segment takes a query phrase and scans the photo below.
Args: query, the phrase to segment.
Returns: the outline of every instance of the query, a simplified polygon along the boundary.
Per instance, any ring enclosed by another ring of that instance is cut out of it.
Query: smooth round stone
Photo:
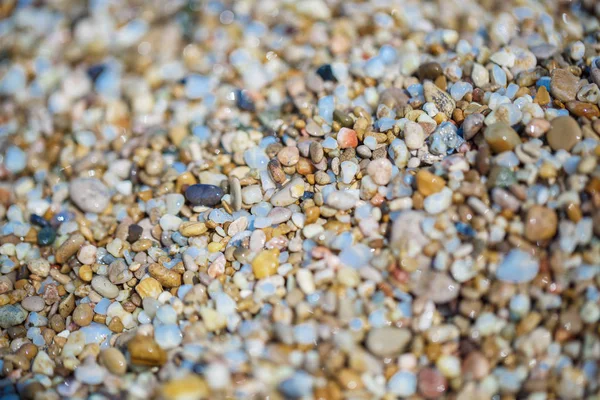
[[[426,197],[439,192],[446,186],[446,182],[443,178],[432,173],[427,170],[423,169],[416,174],[416,183],[417,189],[419,193]]]
[[[21,302],[21,306],[26,310],[32,312],[37,312],[42,311],[45,307],[45,302],[43,298],[39,296],[28,296]]]
[[[356,148],[358,145],[358,140],[356,132],[352,129],[346,128],[341,128],[337,135],[337,141],[339,148],[343,149],[350,148]]]
[[[390,160],[386,158],[378,158],[370,162],[367,167],[367,172],[373,181],[378,185],[387,185],[390,181],[392,174],[392,168],[393,166]]]
[[[190,374],[182,378],[172,379],[170,380],[161,387],[161,398],[172,400],[188,400],[192,399],[199,400],[209,398],[209,389],[207,383],[199,376]]]
[[[557,233],[558,219],[556,212],[552,209],[538,205],[534,205],[528,210],[525,222],[525,237],[530,241],[534,242],[551,239]]]
[[[582,132],[576,120],[569,116],[561,116],[552,120],[550,130],[547,132],[546,137],[548,143],[553,150],[559,150],[561,149],[569,151],[580,141],[582,140]]]
[[[48,246],[52,244],[56,239],[56,234],[55,230],[51,227],[47,226],[49,227],[44,227],[39,231],[37,236],[38,244],[41,246]]]
[[[411,396],[416,393],[417,387],[417,379],[416,375],[412,372],[408,371],[399,371],[391,377],[388,383],[388,388],[389,392],[397,396],[403,397],[407,397]]]
[[[223,190],[219,187],[214,185],[204,184],[195,184],[188,187],[185,192],[185,197],[189,203],[195,206],[202,206],[213,207],[219,204],[224,194]]]
[[[465,358],[462,363],[462,374],[466,380],[473,380],[471,379],[479,380],[484,378],[489,375],[490,371],[490,364],[484,354],[478,351],[471,351]]]
[[[19,325],[23,323],[27,317],[28,313],[22,306],[18,304],[13,305],[9,304],[0,307],[0,326],[4,329]]]
[[[243,188],[241,191],[243,203],[249,205],[260,203],[262,201],[263,197],[260,185],[251,185]]]
[[[430,80],[434,81],[438,77],[443,74],[443,70],[441,66],[438,62],[427,62],[422,64],[418,68],[418,75],[421,80]]]
[[[414,281],[412,291],[418,296],[422,296],[432,301],[437,304],[443,304],[451,301],[458,297],[460,285],[444,272],[427,272],[425,273],[421,273],[417,280]]]
[[[300,156],[298,147],[293,146],[288,146],[282,148],[277,155],[277,158],[283,166],[292,166],[297,164],[299,160]]]
[[[507,124],[501,122],[497,122],[487,127],[484,133],[485,140],[489,145],[492,151],[496,153],[513,150],[517,145],[521,144],[521,140],[516,131]]]
[[[93,311],[90,305],[86,303],[82,303],[76,307],[73,313],[73,322],[80,326],[85,326],[89,325],[92,321],[93,317]]]
[[[151,366],[159,366],[165,364],[167,360],[167,353],[157,344],[153,338],[146,336],[142,336],[138,335],[130,340],[127,345],[131,361],[134,365]]]
[[[345,211],[350,209],[354,207],[358,202],[358,198],[352,194],[346,191],[334,191],[328,195],[326,203],[330,206],[336,209]]]
[[[7,169],[13,173],[18,173],[22,171],[26,167],[27,157],[25,152],[16,146],[10,146],[6,151],[4,159],[4,164]]]
[[[449,208],[452,202],[452,197],[453,193],[450,188],[444,187],[440,192],[432,194],[424,200],[423,205],[425,211],[431,214],[438,214],[444,211]]]
[[[413,335],[409,329],[390,327],[387,326],[373,329],[367,334],[366,345],[367,349],[377,356],[382,357],[393,357],[401,354],[409,343]]]
[[[115,298],[119,295],[119,290],[117,286],[112,283],[106,276],[96,275],[92,280],[91,284],[93,289],[97,292],[104,297],[111,299]]]
[[[166,212],[167,214],[176,215],[180,212],[185,202],[185,198],[182,194],[176,193],[172,193],[165,196]]]
[[[529,253],[519,249],[512,249],[504,258],[498,267],[496,274],[497,278],[503,281],[515,283],[521,283],[528,282],[534,279],[539,270],[539,261]]]
[[[84,212],[95,213],[100,213],[106,209],[110,201],[110,193],[107,187],[99,180],[95,178],[78,178],[71,181],[69,188],[70,197],[74,204]]]
[[[101,351],[99,356],[99,360],[102,365],[107,368],[110,373],[117,375],[122,375],[126,373],[127,369],[127,362],[124,355],[117,348],[111,347]]]
[[[35,259],[28,262],[27,267],[31,273],[43,278],[48,277],[50,270],[50,263],[46,259],[41,258]]]
[[[441,373],[435,369],[431,368],[425,368],[419,372],[418,377],[418,389],[420,394],[427,399],[436,399],[441,397],[448,388],[447,381]]]

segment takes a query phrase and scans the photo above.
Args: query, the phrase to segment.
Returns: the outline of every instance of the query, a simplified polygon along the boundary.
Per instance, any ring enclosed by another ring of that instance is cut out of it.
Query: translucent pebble
[[[293,331],[294,333],[294,338],[297,343],[303,345],[311,344],[315,344],[317,339],[317,335],[315,327],[312,323],[303,323],[295,326]]]
[[[500,66],[496,65],[495,64],[492,68],[492,81],[498,85],[504,87],[506,87],[507,83],[507,76],[505,72]]]
[[[244,160],[250,168],[255,168],[259,170],[266,170],[269,159],[263,150],[259,147],[256,146],[249,149],[244,152]]]
[[[369,77],[376,79],[380,78],[384,75],[385,71],[385,65],[383,60],[379,57],[373,57],[365,63],[365,74]]]
[[[339,255],[340,261],[344,264],[351,267],[358,269],[367,265],[372,257],[372,249],[365,245],[360,243],[348,248],[343,249]]]
[[[322,142],[321,143],[323,148],[326,149],[335,149],[338,147],[338,143],[337,140],[332,137],[328,137]]]
[[[112,334],[109,328],[105,325],[93,322],[89,325],[84,327],[79,330],[81,332],[85,334],[85,340],[86,344],[96,343],[99,344],[104,343]]]
[[[16,146],[10,146],[7,150],[4,159],[4,165],[10,172],[14,173],[18,173],[22,171],[26,166],[27,157],[25,152]]]
[[[110,307],[111,301],[107,298],[103,298],[95,305],[94,309],[94,313],[102,315],[106,315],[109,305]]]
[[[171,305],[167,304],[158,308],[156,312],[156,317],[158,321],[164,324],[172,324],[176,323],[177,319],[177,314],[174,308]]]
[[[185,83],[185,92],[186,96],[190,99],[199,99],[210,93],[214,88],[214,84],[209,77],[195,74],[192,74],[186,78]]]
[[[462,100],[462,99],[467,93],[471,93],[473,91],[473,87],[470,83],[461,81],[459,81],[452,86],[450,90],[450,93],[453,99],[457,101]]]
[[[534,279],[539,270],[539,261],[529,253],[518,249],[513,249],[506,255],[498,267],[496,274],[497,278],[503,281],[518,283],[528,282]]]
[[[363,143],[371,150],[375,150],[377,147],[377,139],[373,136],[368,136],[364,139]]]
[[[230,296],[223,292],[217,292],[214,296],[216,307],[217,312],[222,315],[228,316],[235,313],[237,308],[237,304]]]
[[[166,210],[167,214],[176,215],[179,213],[185,202],[185,198],[182,194],[176,193],[166,194],[165,198]]]
[[[83,146],[88,147],[92,147],[95,145],[96,141],[96,137],[94,133],[90,131],[80,131],[76,133],[75,134],[75,138],[77,142]]]
[[[182,341],[183,336],[179,328],[176,324],[168,324],[155,327],[154,336],[156,342],[161,348],[166,349],[171,349],[176,347],[180,345]]]
[[[416,375],[412,372],[408,371],[399,371],[391,377],[388,383],[388,390],[393,394],[397,396],[406,397],[412,396],[416,392],[417,386],[417,379]]]
[[[334,97],[332,96],[326,96],[318,99],[318,105],[319,115],[322,117],[330,124],[333,122],[333,112],[335,108]]]
[[[393,64],[396,61],[398,54],[395,48],[390,45],[384,45],[380,48],[379,55],[379,56],[383,62],[387,65]]]
[[[6,95],[13,95],[20,91],[24,90],[26,86],[27,79],[25,70],[22,66],[18,64],[13,64],[0,81],[0,93]]]
[[[210,220],[218,224],[222,224],[226,222],[233,222],[233,217],[228,213],[222,209],[218,208],[219,209],[214,209],[210,212],[209,217]]]

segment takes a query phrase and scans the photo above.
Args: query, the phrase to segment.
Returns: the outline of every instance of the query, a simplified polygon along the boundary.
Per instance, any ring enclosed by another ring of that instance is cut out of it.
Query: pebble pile
[[[596,1],[354,0],[128,1],[6,1],[0,5],[0,398],[7,399],[390,399],[600,399],[600,3]]]

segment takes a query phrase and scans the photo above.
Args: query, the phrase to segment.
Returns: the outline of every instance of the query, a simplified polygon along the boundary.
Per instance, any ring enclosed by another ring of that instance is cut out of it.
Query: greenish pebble
[[[488,188],[499,187],[508,187],[517,182],[516,181],[515,173],[508,167],[494,166],[489,173],[488,180],[487,184]]]
[[[333,117],[334,121],[339,122],[342,126],[343,127],[349,128],[353,127],[354,123],[353,119],[349,115],[338,110],[334,110],[333,115]]]
[[[38,244],[41,246],[46,246],[50,245],[55,241],[56,237],[56,233],[53,228],[49,227],[43,227],[38,233]]]

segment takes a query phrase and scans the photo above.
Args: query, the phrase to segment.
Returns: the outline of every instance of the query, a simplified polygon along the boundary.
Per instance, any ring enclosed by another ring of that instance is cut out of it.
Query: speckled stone
[[[579,87],[579,78],[578,78],[566,69],[557,68],[553,70],[551,76],[550,91],[553,97],[563,102],[566,102],[575,100]]]

